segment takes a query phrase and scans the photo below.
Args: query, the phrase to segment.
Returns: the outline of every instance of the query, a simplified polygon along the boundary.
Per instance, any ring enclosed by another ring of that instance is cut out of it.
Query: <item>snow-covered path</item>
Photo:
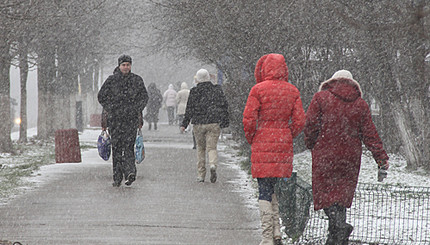
[[[176,127],[164,125],[156,132],[145,132],[148,140],[145,145],[147,155],[144,163],[138,166],[138,179],[129,187],[113,188],[112,183],[111,161],[106,162],[99,158],[96,148],[82,151],[82,163],[69,163],[44,166],[33,180],[39,183],[35,188],[13,199],[5,205],[0,206],[0,240],[16,241],[26,244],[258,244],[260,238],[259,225],[259,217],[255,199],[250,196],[252,191],[247,189],[246,176],[226,158],[221,156],[217,182],[213,184],[209,182],[196,183],[195,151],[191,149],[192,139],[190,135],[180,135]],[[95,143],[100,130],[86,130],[80,137],[81,144]]]

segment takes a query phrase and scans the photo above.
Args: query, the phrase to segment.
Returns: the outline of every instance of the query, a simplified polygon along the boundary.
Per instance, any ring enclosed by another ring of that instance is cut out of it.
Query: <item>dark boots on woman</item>
[[[334,205],[330,207],[323,210],[329,218],[328,238],[325,244],[328,245],[347,245],[348,243],[349,237],[353,230],[353,226],[347,223],[346,222],[346,208],[338,205]]]

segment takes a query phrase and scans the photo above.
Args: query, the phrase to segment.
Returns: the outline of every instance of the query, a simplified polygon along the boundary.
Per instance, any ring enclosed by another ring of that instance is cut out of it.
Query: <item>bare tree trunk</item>
[[[405,116],[408,122],[411,140],[410,141],[411,146],[404,145],[404,148],[409,148],[414,157],[407,155],[408,167],[415,169],[422,167],[426,168],[430,170],[430,155],[429,142],[430,128],[429,123],[430,119],[429,106],[427,94],[429,86],[428,73],[426,76],[426,69],[425,58],[429,51],[425,44],[428,34],[424,26],[424,22],[425,12],[424,8],[426,4],[425,1],[418,1],[410,4],[407,13],[408,19],[408,29],[404,32],[402,37],[399,41],[398,46],[402,48],[400,55],[401,81],[403,93],[402,99]]]
[[[69,95],[64,98],[66,98],[65,105],[68,105],[68,110],[66,113],[68,112],[68,117],[66,121],[64,123],[64,128],[77,128],[76,121],[76,104],[77,100],[76,98],[76,94],[69,94]]]
[[[89,121],[90,116],[92,109],[92,101],[91,97],[93,89],[93,71],[94,71],[93,67],[94,63],[87,63],[87,64],[80,76],[80,86],[81,90],[79,95],[78,93],[78,96],[77,101],[82,101],[82,121],[83,125],[87,125]]]
[[[408,168],[415,169],[418,164],[420,160],[419,151],[416,146],[415,139],[413,132],[411,133],[410,118],[405,117],[409,113],[405,113],[401,104],[396,102],[392,104],[393,108],[394,119],[398,129],[399,129],[399,135],[402,142],[403,150],[408,163]]]
[[[57,130],[73,128],[74,124],[71,120],[72,116],[70,115],[74,112],[71,110],[72,104],[72,100],[71,102],[70,96],[66,95],[54,94],[52,97],[54,102],[52,108],[52,127],[54,132]]]
[[[430,85],[429,83],[428,72],[426,75],[426,68],[425,59],[430,49],[425,43],[428,43],[428,31],[424,23],[425,14],[430,15],[427,10],[426,14],[425,8],[428,2],[421,0],[416,3],[415,8],[412,13],[412,17],[415,21],[407,33],[409,37],[407,39],[411,40],[412,45],[408,45],[411,54],[412,62],[412,74],[415,74],[416,84],[418,86],[416,91],[418,96],[411,96],[411,112],[416,122],[417,129],[418,147],[420,150],[420,161],[417,167],[423,167],[430,171],[430,127],[429,123],[430,119],[430,104],[427,95],[428,89]]]
[[[55,50],[50,47],[45,47],[43,51],[38,54],[38,75],[37,73],[38,81],[38,116],[37,137],[41,139],[47,139],[52,136],[53,136],[55,131],[53,127],[52,128],[54,119],[52,111],[55,104],[52,98],[53,91],[53,85],[56,78],[55,75],[55,52],[45,52],[48,50]]]
[[[26,88],[28,76],[28,68],[27,51],[23,44],[20,48],[19,66],[20,70],[21,93],[20,98],[20,119],[21,119],[19,135],[19,142],[27,142],[27,90]]]
[[[6,39],[6,35],[2,35],[0,32],[0,152],[12,152],[13,150],[11,138],[11,128],[12,126],[10,106],[10,67],[9,44]]]
[[[93,107],[91,111],[92,115],[93,114],[101,113],[101,107],[99,103],[98,102],[97,96],[99,89],[100,76],[102,76],[102,72],[100,66],[100,62],[95,62],[93,80],[93,86],[92,99]]]

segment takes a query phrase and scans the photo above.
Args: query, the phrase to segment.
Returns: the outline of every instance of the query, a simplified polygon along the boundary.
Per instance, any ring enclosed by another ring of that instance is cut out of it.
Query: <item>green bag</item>
[[[285,228],[285,233],[295,242],[303,233],[310,217],[310,207],[312,203],[312,186],[297,176],[297,172],[293,172],[291,178],[280,178],[275,188],[275,191],[277,195],[279,204],[279,211],[280,217]]]

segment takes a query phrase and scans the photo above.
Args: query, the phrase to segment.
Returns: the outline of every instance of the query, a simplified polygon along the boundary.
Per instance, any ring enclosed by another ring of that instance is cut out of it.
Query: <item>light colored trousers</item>
[[[214,166],[216,170],[218,162],[217,145],[221,130],[221,129],[218,123],[211,124],[200,124],[193,125],[193,128],[197,146],[197,150],[198,164],[197,162],[198,178],[205,180],[206,170],[206,153],[207,151],[209,165],[210,167]]]

